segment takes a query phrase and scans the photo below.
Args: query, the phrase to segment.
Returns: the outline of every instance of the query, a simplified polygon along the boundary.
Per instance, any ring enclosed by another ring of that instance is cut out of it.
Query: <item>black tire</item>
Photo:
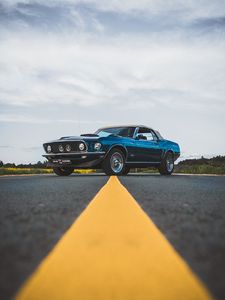
[[[160,168],[159,166],[159,171],[161,175],[171,175],[173,173],[174,167],[174,157],[172,152],[167,152],[164,158],[161,163]]]
[[[104,160],[102,164],[102,168],[106,175],[122,175],[125,169],[125,158],[124,154],[120,149],[114,148],[108,154]]]
[[[128,175],[128,174],[130,171],[130,167],[127,166],[126,165],[122,174],[123,175]]]
[[[74,170],[73,168],[68,168],[58,167],[54,167],[53,170],[56,175],[61,176],[68,176],[72,174]]]

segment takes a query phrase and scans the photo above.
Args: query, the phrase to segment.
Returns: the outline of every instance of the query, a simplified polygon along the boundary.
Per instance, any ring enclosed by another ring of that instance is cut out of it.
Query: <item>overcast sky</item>
[[[42,159],[42,143],[66,135],[76,135],[93,132],[98,128],[106,125],[140,123],[158,129],[164,137],[179,142],[182,150],[182,157],[221,155],[225,155],[225,0],[175,0],[171,1],[149,0],[48,0],[0,0],[0,161],[21,163],[34,162]]]

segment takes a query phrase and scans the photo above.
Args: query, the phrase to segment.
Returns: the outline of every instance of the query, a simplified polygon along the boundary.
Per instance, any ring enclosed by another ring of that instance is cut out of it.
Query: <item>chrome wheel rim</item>
[[[167,157],[166,162],[167,170],[168,172],[172,172],[174,167],[174,163],[172,154],[169,154]]]
[[[122,155],[119,153],[118,152],[114,153],[111,157],[110,162],[111,168],[114,173],[120,173],[122,171],[123,167],[124,164]]]

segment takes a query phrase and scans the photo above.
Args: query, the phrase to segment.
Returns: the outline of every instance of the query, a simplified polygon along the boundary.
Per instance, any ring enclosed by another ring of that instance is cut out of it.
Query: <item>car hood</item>
[[[49,141],[48,143],[60,142],[73,141],[96,141],[100,139],[100,137],[96,135],[97,136],[90,136],[84,135],[86,136],[71,136],[61,137],[60,139]]]

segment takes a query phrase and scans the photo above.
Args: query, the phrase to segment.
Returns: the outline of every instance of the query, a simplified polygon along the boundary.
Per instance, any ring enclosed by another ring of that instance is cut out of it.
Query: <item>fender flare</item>
[[[165,149],[165,151],[163,153],[162,159],[164,159],[167,153],[170,152],[173,154],[174,157],[174,151],[171,149]]]
[[[114,144],[110,146],[110,147],[106,152],[104,158],[107,156],[112,149],[117,148],[121,150],[124,154],[125,156],[125,160],[126,160],[128,156],[128,152],[125,146],[121,144]]]

